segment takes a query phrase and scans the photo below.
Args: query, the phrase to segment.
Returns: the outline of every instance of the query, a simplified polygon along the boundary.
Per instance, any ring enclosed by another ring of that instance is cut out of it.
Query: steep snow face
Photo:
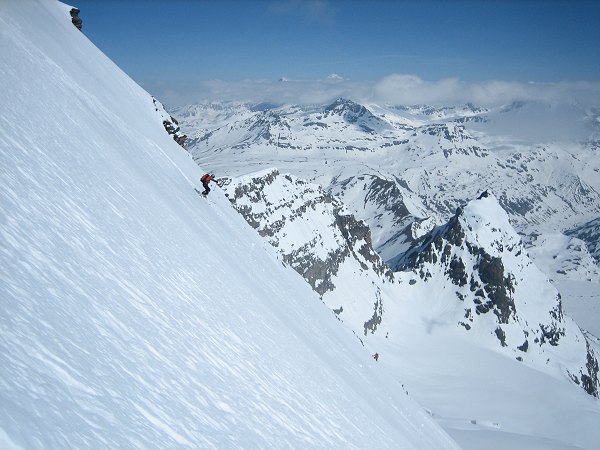
[[[283,255],[283,260],[299,272],[323,300],[341,319],[364,334],[375,332],[381,322],[386,294],[386,285],[394,281],[392,273],[372,247],[369,229],[364,223],[356,220],[339,200],[323,191],[321,187],[287,174],[280,174],[278,170],[273,169],[229,180],[225,188],[226,195],[251,226]]]
[[[250,229],[217,188],[206,200],[194,192],[202,172],[166,132],[151,97],[102,55],[70,22],[69,7],[52,1],[0,1],[0,190],[0,447],[47,448],[91,447],[114,448],[232,447],[455,448],[454,444],[373,360],[295,272],[282,266],[280,258]]]
[[[478,200],[474,200],[458,211],[448,224],[437,228],[423,238],[423,243],[410,250],[401,264],[402,269],[412,271],[423,285],[434,285],[437,292],[442,288],[446,293],[431,304],[431,313],[435,315],[443,311],[467,331],[476,335],[479,341],[484,342],[496,339],[502,351],[513,355],[517,360],[543,371],[554,371],[558,377],[563,372],[590,394],[597,397],[600,384],[598,378],[598,362],[589,344],[575,323],[564,317],[559,294],[546,277],[530,260],[503,210],[494,196],[485,192]]]

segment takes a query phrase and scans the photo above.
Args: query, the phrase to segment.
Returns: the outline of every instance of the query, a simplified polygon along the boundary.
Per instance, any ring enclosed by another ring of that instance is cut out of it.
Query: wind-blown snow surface
[[[272,250],[244,222],[217,188],[206,200],[194,193],[201,171],[164,130],[150,96],[113,65],[70,22],[69,7],[52,1],[3,1],[0,5],[0,181],[0,446],[31,448],[313,447],[412,448],[451,448],[456,445],[403,391],[399,383],[374,362],[349,331],[342,327],[297,274],[283,265]]]

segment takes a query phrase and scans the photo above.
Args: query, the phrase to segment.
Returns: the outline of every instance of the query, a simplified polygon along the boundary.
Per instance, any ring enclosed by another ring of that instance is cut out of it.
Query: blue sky
[[[512,83],[558,83],[600,80],[600,1],[577,0],[515,1],[472,0],[446,1],[340,0],[221,0],[146,0],[71,0],[81,11],[85,34],[126,72],[148,89],[165,93],[168,85],[182,97],[172,102],[185,102],[185,91],[190,92],[190,97],[201,95],[200,85],[207,86],[210,80],[210,92],[232,89],[240,96],[253,82],[263,84],[283,77],[308,88],[310,80],[321,81],[321,89],[327,89],[328,76],[335,73],[345,80],[345,86],[365,89],[390,77],[411,76],[428,85],[450,79],[469,84],[501,80]]]

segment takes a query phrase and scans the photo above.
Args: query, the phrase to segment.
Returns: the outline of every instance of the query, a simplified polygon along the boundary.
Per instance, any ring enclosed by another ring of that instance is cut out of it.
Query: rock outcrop
[[[79,16],[80,11],[79,9],[74,7],[70,11],[71,19],[72,17],[72,22],[75,27],[81,31],[82,29],[82,20]]]
[[[486,194],[459,209],[447,224],[435,228],[420,239],[400,260],[401,270],[413,272],[416,282],[434,287],[443,299],[443,308],[453,311],[456,325],[484,340],[496,339],[500,350],[527,364],[538,368],[551,365],[555,370],[563,372],[590,394],[597,397],[600,384],[597,359],[585,336],[574,322],[564,315],[560,295],[545,276],[533,263],[525,251],[519,237],[510,224],[507,216],[494,195]]]
[[[187,150],[185,144],[187,139],[187,135],[182,132],[180,128],[177,120],[167,113],[163,105],[159,102],[153,97],[153,102],[155,109],[155,111],[159,113],[163,119],[162,123],[164,127],[168,134],[172,136],[175,141],[182,147]]]
[[[395,282],[393,274],[377,253],[373,250],[369,228],[347,211],[341,201],[326,192],[319,186],[287,174],[280,174],[278,170],[272,169],[228,181],[223,186],[230,201],[252,227],[282,254],[284,262],[295,268],[338,316],[366,334],[375,332],[381,323],[387,297],[384,286]]]

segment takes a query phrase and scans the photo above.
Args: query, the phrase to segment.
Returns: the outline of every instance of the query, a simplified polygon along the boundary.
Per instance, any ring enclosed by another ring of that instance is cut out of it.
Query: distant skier
[[[377,352],[371,356],[376,360],[374,361],[378,361],[379,356]]]
[[[216,181],[214,173],[209,174],[207,173],[202,176],[200,180],[201,181],[204,188],[204,190],[201,195],[207,196],[211,190],[209,186],[210,181]]]

